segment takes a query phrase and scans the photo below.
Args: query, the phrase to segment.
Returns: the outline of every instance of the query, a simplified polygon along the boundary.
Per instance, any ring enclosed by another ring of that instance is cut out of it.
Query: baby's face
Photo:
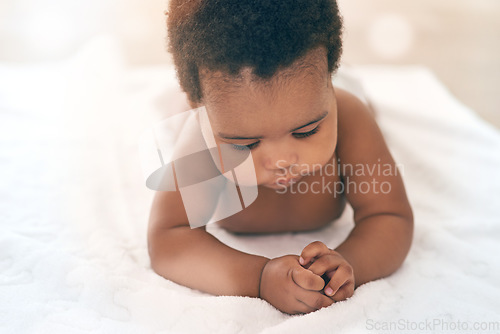
[[[280,189],[319,169],[332,159],[337,140],[337,108],[334,90],[326,66],[326,61],[316,65],[323,71],[313,71],[309,68],[299,69],[286,79],[273,77],[270,82],[253,82],[250,71],[243,71],[241,80],[237,82],[214,76],[202,83],[204,94],[203,104],[205,105],[215,138],[218,145],[222,143],[233,145],[234,149],[240,149],[246,145],[251,151],[256,171],[258,184],[269,188]]]

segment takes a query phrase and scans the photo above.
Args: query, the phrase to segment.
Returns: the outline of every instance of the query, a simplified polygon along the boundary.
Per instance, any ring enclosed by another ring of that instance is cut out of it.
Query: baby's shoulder
[[[343,114],[347,113],[351,115],[367,112],[372,118],[375,116],[375,112],[370,104],[367,99],[362,99],[358,96],[351,92],[342,88],[334,86],[334,88],[338,111],[343,113]]]
[[[335,93],[337,102],[338,122],[338,135],[337,150],[339,155],[350,156],[356,152],[369,151],[371,147],[375,147],[383,144],[383,138],[375,119],[375,115],[372,108],[366,104],[353,94],[343,89],[335,87]]]
[[[375,123],[373,108],[362,101],[355,95],[341,88],[335,87],[335,93],[337,105],[339,134],[340,136],[341,132],[359,133],[363,127],[369,126],[373,126]]]

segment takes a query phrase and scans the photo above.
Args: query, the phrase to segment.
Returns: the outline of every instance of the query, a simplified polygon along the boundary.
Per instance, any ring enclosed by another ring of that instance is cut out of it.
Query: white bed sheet
[[[378,122],[396,160],[404,166],[404,178],[415,216],[415,233],[413,247],[403,266],[392,276],[360,286],[351,299],[307,315],[291,316],[283,314],[264,301],[255,298],[211,296],[167,281],[150,270],[146,243],[146,225],[152,192],[145,188],[137,152],[137,140],[141,130],[166,115],[169,98],[165,93],[176,86],[173,70],[165,66],[131,68],[124,65],[120,50],[102,41],[84,49],[71,61],[33,66],[0,64],[0,333],[208,333],[399,332],[417,328],[417,332],[443,331],[448,326],[490,326],[488,333],[498,333],[500,318],[500,204],[500,133],[456,100],[427,69],[420,67],[354,67],[350,71],[361,78],[367,95],[376,110]],[[298,253],[310,241],[321,240],[334,247],[344,239],[352,227],[352,210],[348,209],[338,222],[316,232],[254,237],[236,237],[212,225],[207,228],[219,239],[243,251],[270,256]]]

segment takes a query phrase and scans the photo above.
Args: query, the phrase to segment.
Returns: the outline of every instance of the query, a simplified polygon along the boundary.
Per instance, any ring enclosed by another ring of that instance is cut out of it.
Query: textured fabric
[[[349,70],[360,80],[395,159],[404,166],[404,179],[415,216],[415,232],[413,246],[403,266],[393,276],[368,283],[358,288],[352,298],[307,315],[291,316],[283,314],[266,302],[255,298],[211,296],[173,283],[155,274],[150,267],[146,239],[147,219],[153,193],[144,186],[137,149],[137,139],[142,130],[167,114],[171,108],[186,108],[184,101],[172,100],[172,90],[177,89],[173,70],[169,67],[129,68],[122,64],[120,51],[106,43],[90,45],[69,61],[52,65],[28,66],[0,65],[0,333],[181,333],[188,332],[235,333],[374,332],[389,328],[391,333],[413,328],[440,331],[444,328],[423,326],[454,326],[458,320],[471,328],[478,322],[500,321],[500,264],[498,259],[500,231],[500,134],[450,95],[427,69],[416,67],[354,67]],[[310,241],[321,240],[333,248],[345,238],[353,226],[351,208],[340,219],[319,231],[256,237],[236,237],[212,224],[207,229],[225,243],[241,250],[271,257],[299,253]]]

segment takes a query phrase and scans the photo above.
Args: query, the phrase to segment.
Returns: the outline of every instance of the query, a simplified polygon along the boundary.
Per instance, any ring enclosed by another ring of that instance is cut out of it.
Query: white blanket
[[[439,332],[454,328],[465,332],[487,328],[486,333],[500,333],[500,204],[500,133],[451,96],[429,71],[420,67],[355,67],[350,71],[360,77],[368,98],[376,110],[378,122],[396,160],[404,166],[404,178],[415,216],[415,234],[412,249],[403,266],[394,275],[360,286],[352,298],[307,315],[291,316],[283,314],[266,302],[255,298],[211,296],[170,282],[154,273],[150,268],[146,240],[147,217],[153,193],[144,186],[136,142],[142,130],[167,114],[170,105],[166,92],[177,86],[172,69],[165,66],[134,68],[124,66],[119,49],[97,43],[84,49],[70,61],[34,66],[0,64],[0,333],[206,333],[403,332]],[[352,210],[348,209],[340,220],[319,231],[257,237],[236,237],[210,224],[208,230],[222,241],[241,250],[270,257],[297,253],[312,240],[320,240],[334,247],[344,239],[352,227]]]

